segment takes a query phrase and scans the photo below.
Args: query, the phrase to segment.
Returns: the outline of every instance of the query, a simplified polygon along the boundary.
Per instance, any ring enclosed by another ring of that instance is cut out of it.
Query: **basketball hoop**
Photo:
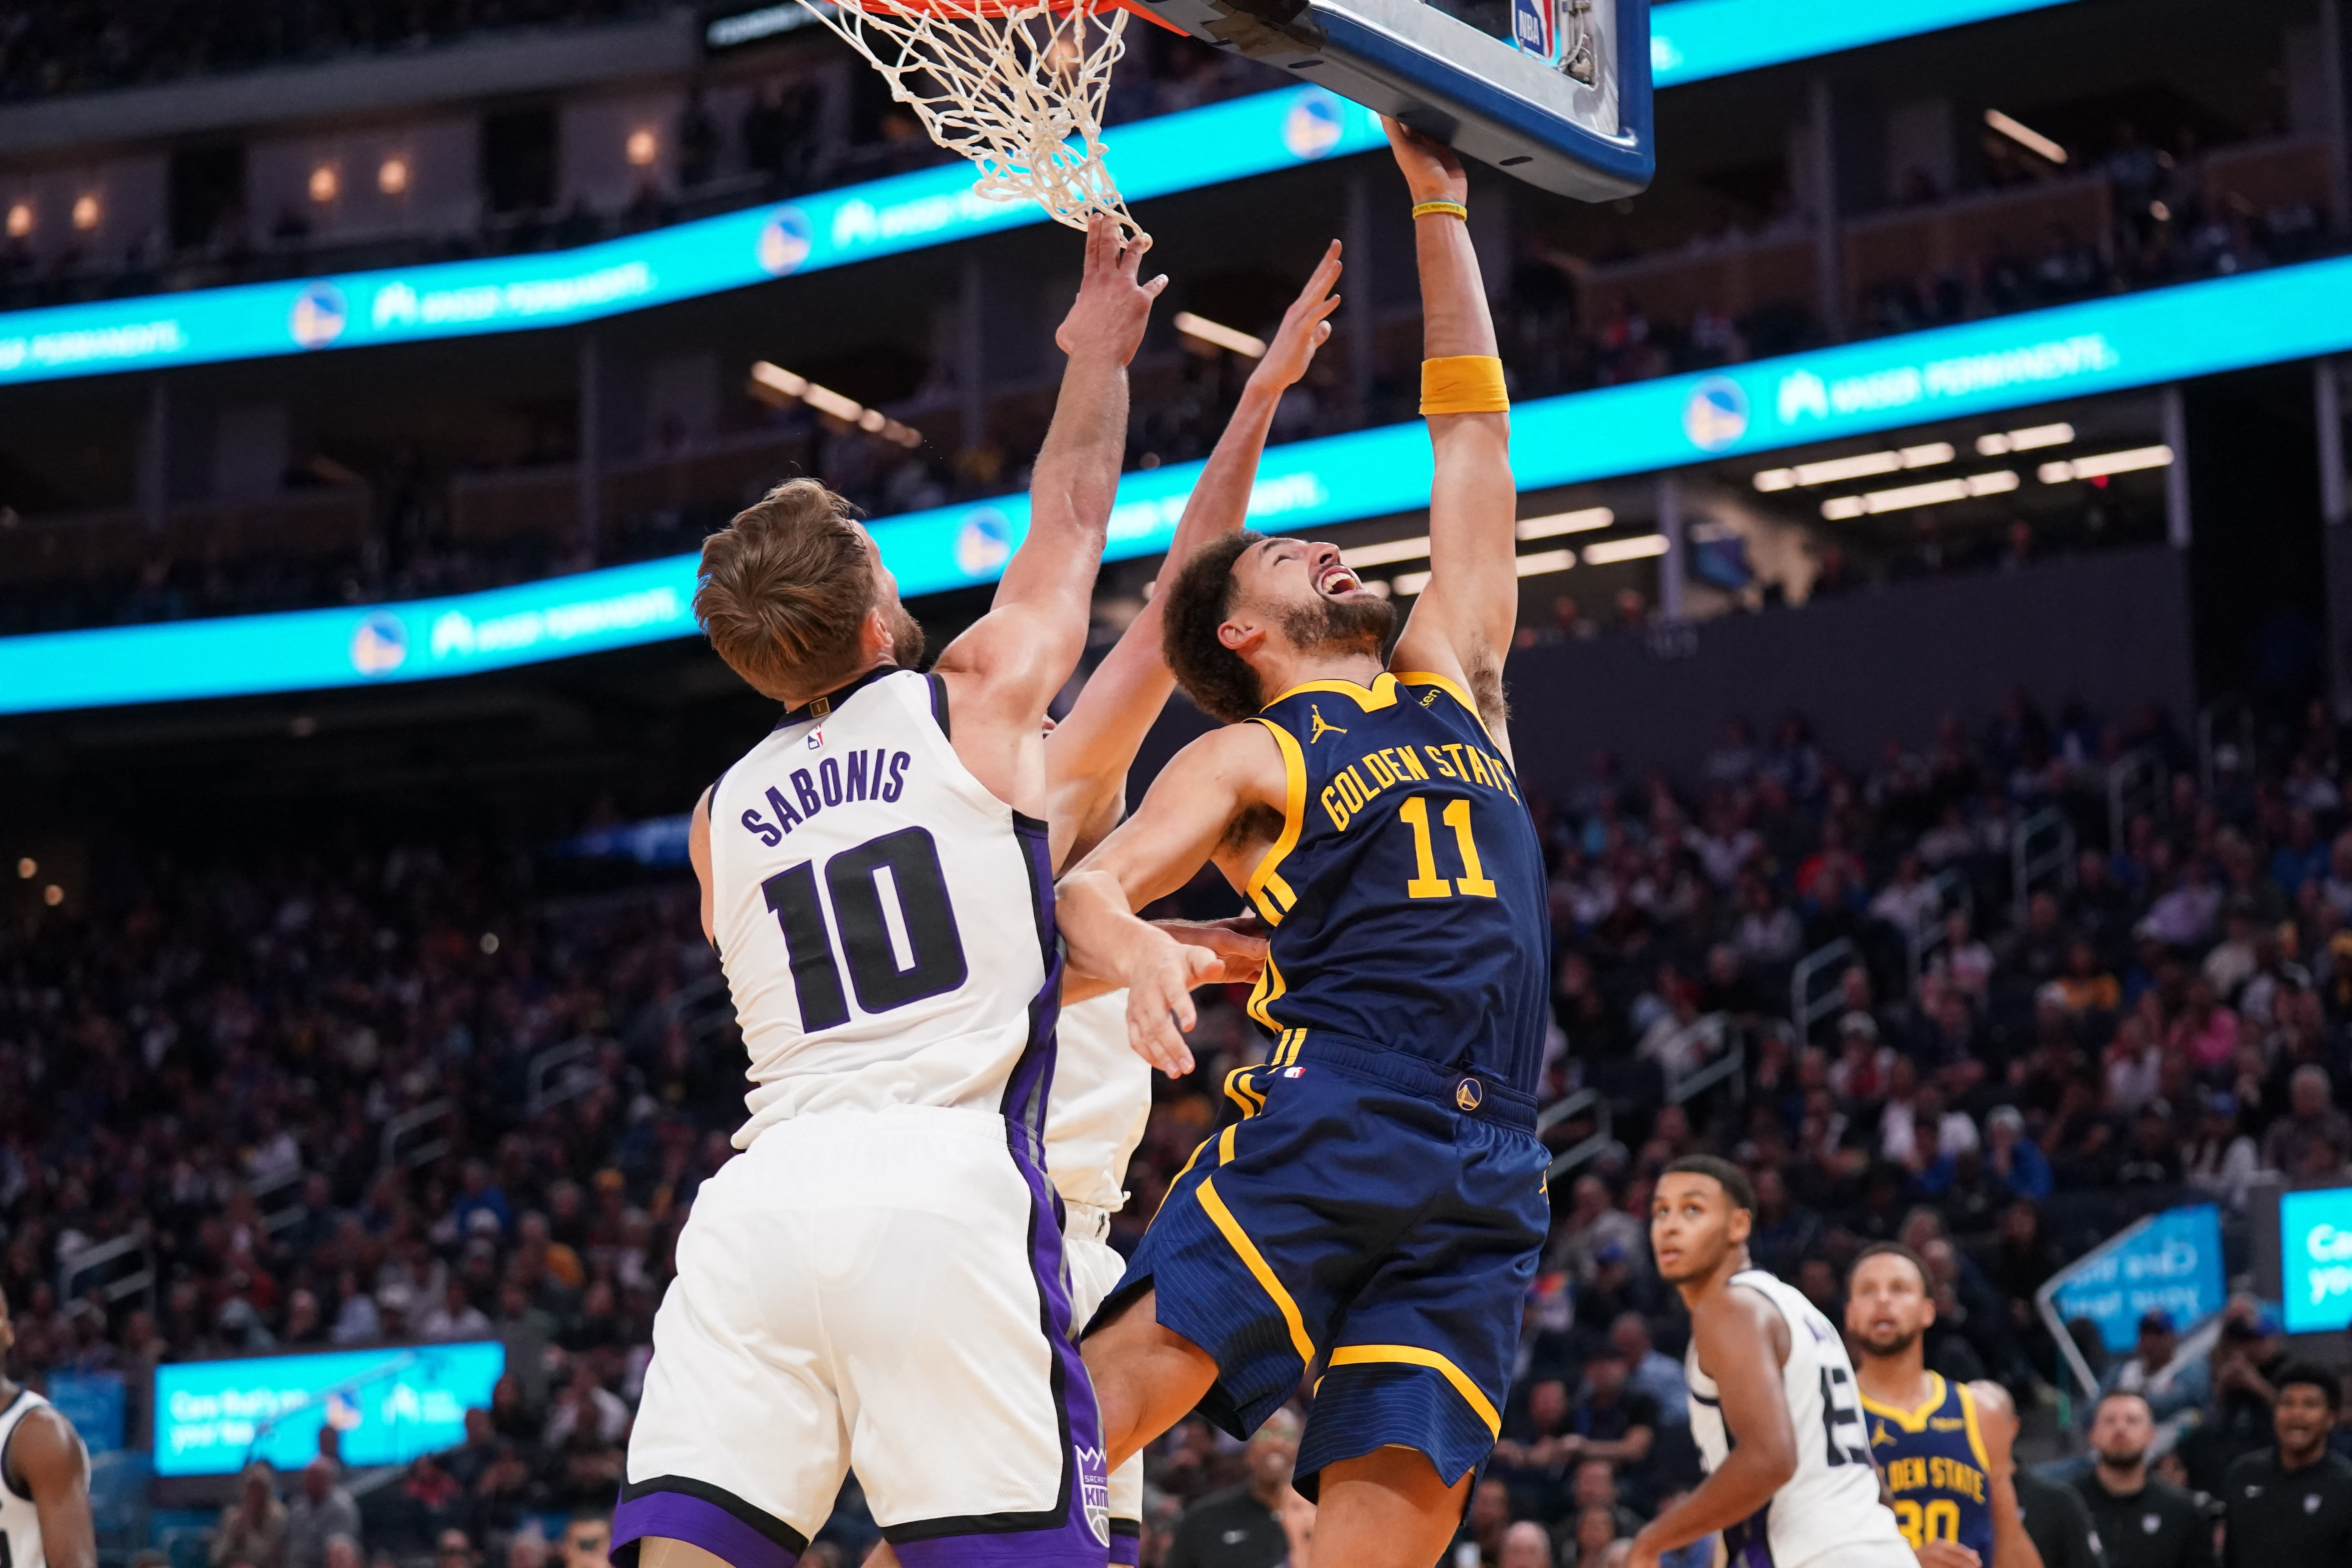
[[[976,195],[993,200],[1034,199],[1059,223],[1083,230],[1096,212],[1114,217],[1128,241],[1141,236],[1104,163],[1101,121],[1112,68],[1124,53],[1127,11],[1119,0],[802,0],[821,21],[868,60],[887,80],[893,98],[913,110],[934,142],[977,165]]]

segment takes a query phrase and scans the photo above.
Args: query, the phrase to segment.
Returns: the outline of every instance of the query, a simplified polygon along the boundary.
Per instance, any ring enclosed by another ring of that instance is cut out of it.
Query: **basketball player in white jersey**
[[[1654,1568],[1661,1554],[1722,1531],[1727,1568],[1916,1568],[1916,1561],[1885,1502],[1861,1411],[1855,1376],[1839,1331],[1798,1290],[1750,1264],[1747,1245],[1756,1207],[1752,1186],[1739,1167],[1714,1156],[1694,1154],[1669,1163],[1654,1189],[1651,1236],[1660,1279],[1678,1289],[1693,1318],[1686,1363],[1692,1432],[1709,1474],[1699,1488],[1642,1529],[1634,1540],[1629,1568]]]
[[[619,1568],[792,1568],[855,1465],[875,1518],[907,1567],[1028,1564],[1100,1568],[1108,1554],[1108,1502],[1096,1405],[1075,1345],[1057,1220],[1039,1148],[1062,978],[1045,829],[1045,712],[1081,652],[1127,426],[1127,369],[1164,279],[1138,283],[1140,253],[1101,219],[1088,230],[1084,280],[1056,339],[1069,357],[1053,424],[1034,467],[1030,531],[1005,570],[990,613],[948,647],[929,677],[913,670],[921,640],[868,533],[814,480],[783,484],[705,542],[695,609],[718,652],[786,711],[774,731],[723,774],[697,806],[689,837],[706,930],[719,952],[750,1058],[750,1118],[733,1141],[744,1152],[703,1185],[679,1241],[614,1523]]]
[[[1089,679],[1066,718],[1046,740],[1055,874],[1083,858],[1125,816],[1125,782],[1135,755],[1175,685],[1161,649],[1161,604],[1185,562],[1209,540],[1242,529],[1258,463],[1282,395],[1303,375],[1331,331],[1328,319],[1340,302],[1330,291],[1341,272],[1340,246],[1335,240],[1286,315],[1248,381],[1225,430],[1191,495],[1151,596]],[[1124,1174],[1144,1131],[1151,1103],[1150,1066],[1129,1047],[1124,989],[1066,1005],[1060,1020],[1055,1072],[1045,1127],[1046,1168],[1066,1208],[1065,1243],[1076,1321],[1082,1328],[1124,1272],[1125,1260],[1108,1242],[1110,1216],[1125,1204]],[[1134,1564],[1139,1543],[1143,1460],[1139,1453],[1119,1466],[1110,1482],[1111,1563]]]
[[[88,1488],[89,1466],[86,1449],[71,1425],[42,1396],[10,1381],[0,1372],[0,1568],[97,1568],[94,1530]],[[5,1295],[0,1295],[0,1367],[4,1367],[15,1336]]]

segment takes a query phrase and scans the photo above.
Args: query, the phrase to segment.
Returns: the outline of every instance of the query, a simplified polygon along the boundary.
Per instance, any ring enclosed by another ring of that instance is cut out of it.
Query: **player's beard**
[[[1859,1341],[1865,1354],[1873,1359],[1890,1359],[1906,1354],[1919,1339],[1921,1331],[1916,1330],[1897,1335],[1883,1344],[1865,1340]]]
[[[2127,1470],[2139,1465],[2147,1457],[2146,1450],[2120,1453],[2095,1451],[2098,1461],[2116,1469]]]
[[[1283,611],[1280,623],[1285,635],[1298,653],[1337,655],[1365,653],[1379,657],[1394,625],[1395,611],[1391,601],[1370,597],[1355,600],[1333,600],[1318,595],[1312,604],[1289,606]]]
[[[891,660],[899,669],[919,669],[925,647],[925,636],[921,626],[906,609],[902,602],[894,598],[885,611],[886,621],[893,639]]]

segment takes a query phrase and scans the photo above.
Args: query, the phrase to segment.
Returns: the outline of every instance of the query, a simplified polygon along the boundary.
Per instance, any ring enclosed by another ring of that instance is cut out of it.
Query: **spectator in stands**
[[[1203,1497],[1185,1511],[1162,1568],[1272,1568],[1285,1562],[1290,1549],[1281,1517],[1296,1461],[1300,1422],[1287,1408],[1279,1410],[1252,1436],[1245,1451],[1248,1479],[1244,1485]],[[1508,1522],[1508,1497],[1497,1481],[1481,1483],[1502,1493],[1504,1524]]]
[[[2242,1212],[2261,1163],[2252,1140],[2240,1131],[2240,1109],[2235,1096],[2225,1090],[2212,1090],[2203,1097],[2201,1119],[2183,1154],[2183,1180],[2197,1192],[2235,1212]]]
[[[1488,1478],[1480,1479],[1473,1489],[1461,1528],[1455,1535],[1447,1562],[1450,1568],[1465,1568],[1473,1563],[1480,1568],[1500,1568],[1505,1540],[1512,1522],[1513,1502],[1508,1489],[1498,1479]]]
[[[1629,1385],[1630,1367],[1622,1350],[1605,1341],[1587,1356],[1584,1381],[1577,1394],[1571,1423],[1574,1437],[1563,1447],[1567,1457],[1575,1460],[1603,1459],[1615,1466],[1621,1488],[1638,1504],[1655,1500],[1649,1465],[1660,1422],[1656,1402]]]
[[[2299,1174],[2310,1168],[2314,1160],[2341,1159],[2344,1151],[2352,1148],[2352,1120],[2331,1102],[2333,1085],[2326,1068],[2307,1063],[2294,1069],[2289,1080],[2289,1103],[2286,1116],[2271,1126],[2263,1142],[2263,1163],[2267,1169]]]
[[[2136,1393],[2108,1392],[2099,1399],[2089,1437],[2095,1465],[2075,1483],[2089,1509],[2110,1568],[2212,1568],[2212,1526],[2194,1499],[2186,1491],[2149,1474],[2157,1426],[2147,1400]]]
[[[1533,1521],[1521,1521],[1511,1525],[1505,1532],[1498,1558],[1500,1568],[1553,1568],[1554,1561],[1550,1533],[1540,1524]]]
[[[283,1562],[286,1568],[356,1568],[356,1562],[347,1566],[329,1563],[329,1542],[336,1537],[355,1544],[362,1534],[358,1504],[340,1481],[341,1467],[332,1459],[321,1454],[303,1468],[299,1493],[288,1507],[283,1531]]]
[[[1587,1458],[1575,1466],[1570,1499],[1570,1511],[1579,1519],[1587,1510],[1605,1510],[1612,1519],[1612,1539],[1629,1537],[1637,1532],[1643,1521],[1643,1516],[1622,1502],[1617,1483],[1615,1468],[1609,1460]]]
[[[254,1460],[242,1472],[237,1500],[224,1508],[207,1555],[214,1568],[284,1568],[288,1512],[274,1492],[275,1472],[267,1460]]]
[[[446,1342],[487,1339],[493,1334],[490,1319],[472,1303],[464,1279],[454,1276],[446,1284],[441,1300],[419,1319],[415,1331],[419,1339]]]
[[[1646,1319],[1637,1312],[1622,1313],[1610,1326],[1611,1342],[1628,1365],[1627,1387],[1652,1399],[1662,1426],[1687,1425],[1687,1384],[1682,1363],[1655,1350]]]
[[[562,1542],[562,1568],[612,1568],[610,1558],[612,1522],[610,1514],[600,1509],[577,1513],[568,1521]]]
[[[2238,1458],[2217,1492],[2227,1513],[2223,1568],[2276,1568],[2280,1565],[2352,1562],[2352,1464],[2329,1451],[2328,1442],[2342,1405],[2341,1384],[2336,1373],[2307,1363],[2294,1363],[2278,1370],[2273,1425],[2274,1445]]]
[[[2161,1424],[2182,1413],[2200,1410],[2209,1402],[2212,1387],[2208,1364],[2199,1357],[2179,1360],[2179,1338],[2168,1314],[2158,1309],[2146,1313],[2139,1321],[2135,1351],[2111,1366],[2102,1380],[2101,1394],[2118,1393],[2138,1395],[2154,1420]]]

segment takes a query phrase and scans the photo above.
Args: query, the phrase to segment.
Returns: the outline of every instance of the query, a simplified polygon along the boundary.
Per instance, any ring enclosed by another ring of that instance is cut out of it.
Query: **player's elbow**
[[[1782,1433],[1741,1445],[1734,1453],[1748,1455],[1754,1479],[1775,1491],[1788,1484],[1796,1475],[1799,1466],[1799,1457],[1793,1434]]]

